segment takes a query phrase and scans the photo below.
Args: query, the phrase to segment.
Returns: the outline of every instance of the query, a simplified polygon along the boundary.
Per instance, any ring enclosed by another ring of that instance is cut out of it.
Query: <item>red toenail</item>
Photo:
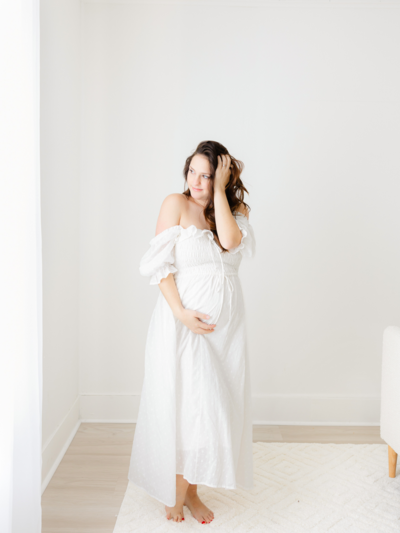
[[[204,522],[206,521],[202,521],[202,524],[206,523]]]

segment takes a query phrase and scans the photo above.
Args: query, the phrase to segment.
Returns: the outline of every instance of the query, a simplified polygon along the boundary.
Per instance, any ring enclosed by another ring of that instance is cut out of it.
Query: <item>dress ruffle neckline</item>
[[[181,228],[181,234],[182,236],[180,240],[184,240],[184,239],[192,237],[197,238],[201,237],[202,235],[206,235],[210,240],[214,240],[214,235],[212,231],[208,229],[204,229],[198,228],[193,224],[188,227],[189,228],[183,228],[182,226],[178,226]]]
[[[150,244],[158,244],[166,240],[170,240],[171,234],[175,235],[176,239],[183,240],[186,238],[193,237],[197,238],[202,236],[203,234],[207,236],[210,240],[214,240],[214,235],[212,231],[208,229],[199,228],[193,224],[185,228],[180,225],[175,225],[168,228],[163,231],[151,239]],[[240,215],[247,218],[243,213],[239,212],[235,212],[234,216]],[[239,245],[241,249],[244,245]]]

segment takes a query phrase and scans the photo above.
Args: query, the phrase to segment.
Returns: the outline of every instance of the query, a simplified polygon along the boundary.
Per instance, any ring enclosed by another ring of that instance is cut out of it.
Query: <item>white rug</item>
[[[184,506],[185,522],[175,523],[167,520],[164,505],[151,497],[142,489],[129,482],[113,533],[147,532],[145,533],[210,531],[243,533],[247,532],[296,533],[400,533],[400,468],[395,479],[388,476],[388,447],[383,444],[335,444],[273,443],[253,442],[255,488],[251,491],[219,489],[198,485],[199,496],[214,513],[214,521],[208,524],[200,524],[192,516],[188,508]]]

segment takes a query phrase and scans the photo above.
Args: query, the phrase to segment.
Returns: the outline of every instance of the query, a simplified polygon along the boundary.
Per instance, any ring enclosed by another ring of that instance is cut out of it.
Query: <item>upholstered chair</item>
[[[381,397],[380,428],[380,436],[388,445],[389,476],[394,478],[396,474],[397,457],[400,452],[400,327],[394,326],[387,326],[383,333],[382,360]]]

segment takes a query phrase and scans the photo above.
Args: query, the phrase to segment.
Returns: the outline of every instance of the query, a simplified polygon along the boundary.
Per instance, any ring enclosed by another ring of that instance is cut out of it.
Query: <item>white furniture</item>
[[[381,401],[380,426],[380,436],[388,444],[389,466],[389,476],[394,478],[396,474],[397,457],[400,452],[400,327],[392,326],[387,326],[383,333],[382,362]]]

